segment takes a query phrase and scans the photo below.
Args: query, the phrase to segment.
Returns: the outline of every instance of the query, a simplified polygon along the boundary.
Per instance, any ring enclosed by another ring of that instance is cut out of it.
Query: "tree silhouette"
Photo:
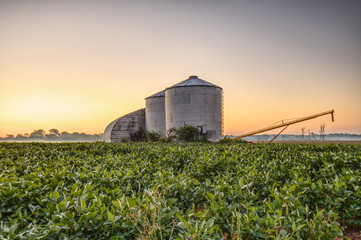
[[[29,138],[32,139],[44,139],[46,134],[44,130],[42,129],[37,129],[39,130],[35,130],[30,134]]]
[[[46,134],[46,139],[55,141],[58,140],[58,139],[60,135],[59,130],[57,129],[50,129],[49,132],[49,134]]]
[[[65,131],[63,131],[62,133],[61,131],[61,136],[62,140],[70,140],[71,138],[71,134]]]
[[[17,140],[24,140],[28,139],[28,136],[23,135],[21,134],[17,134],[15,138]]]
[[[50,129],[48,134],[42,129],[35,130],[30,134],[27,133],[23,134],[19,134],[15,135],[9,134],[2,138],[0,136],[0,141],[101,141],[102,139],[102,134],[89,134],[76,132],[72,133],[69,133],[65,131],[61,132],[57,129],[53,128],[54,129]]]
[[[49,135],[50,134],[58,136],[60,135],[60,133],[58,129],[50,129],[49,131]]]
[[[13,140],[14,139],[14,135],[10,134],[7,134],[5,138],[7,140]]]

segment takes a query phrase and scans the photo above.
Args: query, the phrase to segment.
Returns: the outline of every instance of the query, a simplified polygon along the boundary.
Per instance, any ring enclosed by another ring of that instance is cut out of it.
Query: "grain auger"
[[[268,131],[279,128],[284,127],[274,138],[269,141],[269,143],[272,143],[288,126],[294,124],[305,121],[313,119],[319,117],[329,114],[331,114],[332,122],[334,122],[334,110],[329,110],[331,111],[328,111],[312,115],[296,119],[295,120],[285,121],[282,120],[280,124],[278,124],[268,127],[264,128],[254,131],[238,136],[232,139],[234,140],[249,136]]]

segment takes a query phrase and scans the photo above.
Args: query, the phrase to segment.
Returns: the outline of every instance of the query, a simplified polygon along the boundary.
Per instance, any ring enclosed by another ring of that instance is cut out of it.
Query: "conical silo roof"
[[[158,92],[144,99],[152,98],[161,97],[165,97],[165,90]]]
[[[222,89],[222,88],[218,86],[201,79],[198,78],[198,76],[190,76],[189,78],[170,87],[168,89],[177,87],[192,86],[204,86],[217,87]]]

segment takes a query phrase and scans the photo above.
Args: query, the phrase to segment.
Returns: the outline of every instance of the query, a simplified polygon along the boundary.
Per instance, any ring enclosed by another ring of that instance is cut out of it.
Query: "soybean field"
[[[227,144],[211,143],[119,143],[0,143],[0,239],[207,239],[329,239],[342,238],[347,227],[361,228],[361,145],[335,144],[314,145],[310,144],[260,144],[256,145],[236,143]]]

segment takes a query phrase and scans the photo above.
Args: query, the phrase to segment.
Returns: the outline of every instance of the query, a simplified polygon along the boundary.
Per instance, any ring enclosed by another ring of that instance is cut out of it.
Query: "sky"
[[[62,0],[0,0],[0,138],[7,134],[30,133],[36,129],[56,129],[71,132],[102,133],[108,124],[120,116],[145,107],[144,98],[186,79],[192,75],[222,87],[224,92],[224,129],[226,135],[236,135],[262,128],[280,120],[306,116],[333,109],[335,110],[335,122],[331,122],[331,116],[326,116],[290,126],[284,133],[289,134],[301,134],[302,127],[315,133],[319,132],[321,124],[326,124],[326,133],[352,133],[361,134],[361,14],[361,0],[309,0],[301,1],[271,0],[182,0],[136,0],[132,1],[114,0]]]

